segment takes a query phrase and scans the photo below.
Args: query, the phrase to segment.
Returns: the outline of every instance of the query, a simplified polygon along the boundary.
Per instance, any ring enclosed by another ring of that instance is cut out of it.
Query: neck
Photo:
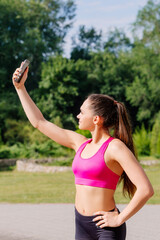
[[[104,128],[99,128],[97,125],[94,130],[91,132],[92,136],[92,141],[93,143],[97,143],[102,144],[106,139],[110,137],[109,132],[103,129]]]

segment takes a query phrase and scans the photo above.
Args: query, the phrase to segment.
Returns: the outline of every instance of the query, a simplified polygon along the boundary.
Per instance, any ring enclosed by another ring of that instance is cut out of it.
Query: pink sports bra
[[[92,139],[90,139],[85,142],[81,145],[76,153],[75,157],[72,164],[72,169],[75,176],[75,184],[77,184],[91,186],[103,188],[111,189],[115,190],[120,176],[115,173],[107,167],[107,166],[104,159],[104,154],[109,144],[114,138],[110,137],[107,141],[104,142],[100,148],[92,157],[85,159],[81,157],[81,154],[86,145],[92,141]]]

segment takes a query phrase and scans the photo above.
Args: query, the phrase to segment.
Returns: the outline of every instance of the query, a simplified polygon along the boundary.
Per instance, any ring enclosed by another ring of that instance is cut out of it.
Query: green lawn
[[[150,166],[144,166],[144,169],[153,186],[154,190],[154,196],[146,203],[151,204],[160,204],[160,165],[154,165]],[[128,203],[129,200],[122,195],[122,193],[121,188],[122,190],[121,184],[117,189],[115,195],[115,199],[117,203]]]
[[[33,173],[17,172],[15,169],[13,172],[9,171],[10,172],[0,172],[0,202],[21,203],[67,203],[74,202],[75,189],[74,184],[74,177],[72,172],[48,174],[42,173]]]
[[[18,172],[15,170],[11,171],[0,171],[0,202],[21,203],[74,203],[75,188],[74,183],[74,177],[71,171],[67,172],[44,174],[46,173],[30,173]],[[160,204],[160,166],[156,165],[156,166],[145,167],[145,170],[150,180],[153,185],[155,192],[154,196],[147,203],[154,204]],[[121,186],[118,186],[116,191],[115,198],[117,203],[126,203],[129,201],[121,193]]]

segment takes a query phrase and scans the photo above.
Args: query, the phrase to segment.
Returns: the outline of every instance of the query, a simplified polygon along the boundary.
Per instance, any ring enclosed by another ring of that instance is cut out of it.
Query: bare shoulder
[[[123,143],[125,142],[123,142],[119,139],[116,138],[114,139],[110,142],[109,147],[110,152],[122,151],[128,147]]]
[[[133,159],[137,161],[135,157],[131,151],[125,144],[124,142],[123,142],[119,139],[113,139],[110,143],[108,149],[108,153],[111,159],[113,159],[119,162],[120,163],[124,162],[126,159],[128,162],[128,159],[132,159],[133,161]]]

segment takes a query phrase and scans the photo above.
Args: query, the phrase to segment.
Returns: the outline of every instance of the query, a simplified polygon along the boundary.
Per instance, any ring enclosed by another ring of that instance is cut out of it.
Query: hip
[[[126,236],[126,225],[124,222],[121,226],[117,227],[107,227],[103,228],[97,227],[95,222],[93,222],[93,218],[96,216],[85,216],[78,212],[76,208],[75,209],[75,222],[76,228],[75,239],[78,240],[98,240],[102,239],[111,240],[125,240]]]

